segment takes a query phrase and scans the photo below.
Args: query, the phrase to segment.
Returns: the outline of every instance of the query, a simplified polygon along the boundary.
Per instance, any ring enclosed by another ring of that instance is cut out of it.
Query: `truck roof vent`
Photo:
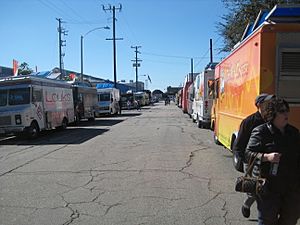
[[[280,69],[281,75],[291,76],[296,75],[300,76],[299,75],[300,71],[300,52],[281,52],[281,64]]]

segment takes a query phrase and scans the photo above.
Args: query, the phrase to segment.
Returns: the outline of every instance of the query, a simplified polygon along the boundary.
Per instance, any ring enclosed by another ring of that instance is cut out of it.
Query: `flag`
[[[17,76],[18,74],[18,61],[14,59],[13,60],[13,76]]]
[[[152,82],[149,75],[148,74],[148,79],[150,82],[151,84]]]

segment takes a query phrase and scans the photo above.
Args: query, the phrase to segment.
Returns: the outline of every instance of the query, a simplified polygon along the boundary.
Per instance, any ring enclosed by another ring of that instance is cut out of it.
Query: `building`
[[[13,69],[12,68],[4,67],[0,66],[0,77],[14,76],[13,75]]]
[[[89,81],[95,88],[98,83],[100,83],[107,86],[108,87],[112,87],[114,86],[114,82],[106,79],[98,78],[94,76],[83,74],[83,80],[88,81]],[[61,75],[60,71],[58,67],[56,67],[51,70],[47,71],[34,72],[30,75],[39,76],[44,78],[55,79],[60,79],[60,75]],[[130,90],[135,91],[136,89],[136,84],[137,83],[132,80],[128,83],[124,82],[118,82],[116,88],[120,89],[121,93],[125,93]],[[75,80],[73,79],[80,80],[81,78],[81,74],[74,71],[68,70],[63,69],[62,72],[63,76],[63,80]],[[13,75],[13,70],[12,68],[2,67],[0,65],[0,77],[14,76]],[[138,91],[143,91],[144,89],[144,83],[140,81],[138,81]]]
[[[175,94],[177,94],[180,89],[181,91],[182,87],[174,87],[168,86],[167,89],[167,93],[165,94],[175,96]]]
[[[136,82],[135,82],[132,80],[130,80],[128,84],[127,82],[121,83],[127,86],[130,86],[133,91],[139,91],[143,91],[144,89],[144,82],[138,81],[137,84],[137,90],[136,89]]]

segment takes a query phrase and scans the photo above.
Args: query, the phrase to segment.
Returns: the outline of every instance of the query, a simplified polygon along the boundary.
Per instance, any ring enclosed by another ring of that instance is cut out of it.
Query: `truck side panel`
[[[289,102],[290,108],[289,123],[300,129],[300,93],[299,89],[300,85],[300,67],[299,63],[300,53],[300,24],[278,24],[274,25],[270,24],[263,27],[262,32],[262,41],[261,62],[262,66],[261,71],[261,92],[272,93],[279,97],[283,98]]]
[[[63,118],[67,118],[69,123],[74,121],[73,97],[72,93],[72,89],[52,87],[44,87],[43,90],[44,90],[43,94],[44,98],[44,110],[47,116],[47,122],[50,127],[57,127],[61,125],[63,120]]]
[[[254,100],[257,95],[261,93],[269,93],[285,99],[290,103],[290,119],[289,123],[300,129],[300,94],[299,90],[300,82],[300,67],[299,63],[300,53],[300,46],[299,42],[300,36],[300,24],[287,24],[265,24],[251,36],[247,39],[232,53],[217,66],[215,74],[215,80],[219,83],[217,97],[214,103],[214,112],[213,118],[215,126],[214,131],[217,138],[226,148],[230,149],[233,142],[234,134],[238,131],[241,121],[247,116],[256,111],[254,104]]]
[[[216,67],[215,78],[219,79],[218,96],[215,103],[215,134],[218,138],[218,139],[225,147],[230,148],[233,134],[237,132],[242,119],[248,115],[256,111],[254,100],[258,94],[260,89],[260,79],[259,75],[260,71],[260,33],[257,33],[240,46]]]

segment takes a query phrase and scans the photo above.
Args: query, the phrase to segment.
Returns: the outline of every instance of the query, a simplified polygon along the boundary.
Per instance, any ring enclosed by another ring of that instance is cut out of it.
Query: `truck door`
[[[45,109],[43,99],[43,93],[42,88],[37,86],[33,86],[32,89],[32,100],[31,102],[33,106],[32,109],[32,114],[38,124],[40,129],[43,129],[48,127],[48,116],[46,111],[45,113]]]

